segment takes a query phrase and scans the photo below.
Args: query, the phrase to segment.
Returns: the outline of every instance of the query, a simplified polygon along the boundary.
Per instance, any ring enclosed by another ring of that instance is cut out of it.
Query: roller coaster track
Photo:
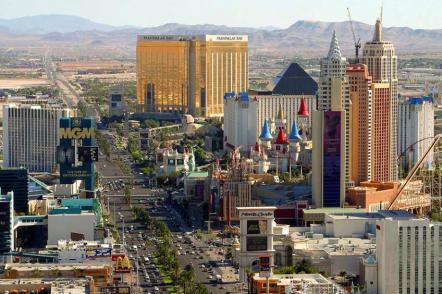
[[[400,209],[411,210],[418,214],[422,214],[431,207],[433,198],[440,200],[440,195],[433,195],[436,194],[440,194],[440,166],[433,164],[434,168],[427,169],[424,165],[425,161],[433,157],[432,161],[437,164],[440,159],[439,154],[441,151],[438,147],[441,142],[442,135],[436,135],[432,140],[430,145],[425,152],[412,168],[394,196],[388,208],[390,210]],[[437,176],[439,181],[438,192],[435,193],[434,186],[434,181]]]

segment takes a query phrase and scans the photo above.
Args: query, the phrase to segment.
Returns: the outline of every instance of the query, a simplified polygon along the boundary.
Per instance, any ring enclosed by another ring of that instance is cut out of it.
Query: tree
[[[130,186],[126,186],[124,189],[124,195],[126,203],[130,205],[132,198],[132,190]]]

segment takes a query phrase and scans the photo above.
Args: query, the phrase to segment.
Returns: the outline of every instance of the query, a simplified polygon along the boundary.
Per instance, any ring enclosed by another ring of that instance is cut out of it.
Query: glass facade
[[[189,113],[195,116],[211,117],[223,115],[223,96],[225,92],[238,92],[247,90],[248,80],[248,49],[247,36],[208,36],[139,36],[137,46],[137,98],[139,111],[145,112]]]

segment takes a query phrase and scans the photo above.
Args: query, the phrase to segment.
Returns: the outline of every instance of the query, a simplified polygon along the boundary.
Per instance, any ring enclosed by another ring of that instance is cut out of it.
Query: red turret
[[[305,99],[303,96],[301,99],[300,108],[299,106],[298,116],[309,116],[309,111],[308,113],[307,105],[305,101]]]
[[[260,147],[258,143],[257,141],[254,147],[254,151],[259,152],[260,152]]]
[[[277,144],[288,144],[287,137],[286,132],[285,134],[284,128],[280,127],[279,129],[279,133],[275,142]]]

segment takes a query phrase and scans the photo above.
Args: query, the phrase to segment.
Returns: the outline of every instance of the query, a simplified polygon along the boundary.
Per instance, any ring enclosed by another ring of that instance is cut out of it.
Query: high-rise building
[[[434,134],[434,109],[433,98],[428,96],[422,97],[411,97],[399,102],[398,109],[398,153],[399,163],[403,172],[405,172],[413,167],[415,163],[419,160],[431,145]],[[426,168],[430,168],[433,160],[433,156],[431,152],[424,163]]]
[[[110,117],[115,116],[122,116],[124,112],[125,108],[125,106],[123,96],[123,87],[120,85],[116,85],[112,87],[112,88],[109,95],[109,115]]]
[[[15,169],[11,168],[6,169],[0,169],[0,188],[3,193],[11,192],[12,190],[14,197],[14,208],[15,212],[20,213],[28,213],[28,173],[26,169],[22,168],[17,168]]]
[[[368,66],[369,75],[372,77],[373,83],[378,83],[380,86],[374,86],[378,92],[379,98],[376,103],[376,93],[373,91],[373,130],[372,134],[373,138],[373,151],[372,149],[373,159],[372,165],[373,171],[373,180],[384,181],[392,181],[397,180],[398,176],[396,157],[397,155],[397,119],[398,95],[397,58],[393,44],[383,39],[382,21],[379,18],[376,23],[374,35],[372,41],[364,44],[362,62]],[[380,158],[376,158],[376,147],[380,152],[384,153]],[[376,130],[375,124],[386,126],[380,130]],[[385,91],[388,86],[389,97],[385,97]],[[389,129],[388,135],[382,131]],[[383,140],[389,140],[387,149],[387,145]],[[382,167],[378,167],[377,164],[382,164]],[[389,105],[384,105],[387,101]],[[380,116],[375,119],[375,115]],[[385,164],[389,168],[384,168]],[[376,174],[377,169],[380,174]]]
[[[378,294],[403,293],[441,293],[442,289],[441,280],[441,269],[442,263],[441,259],[442,223],[433,223],[426,219],[420,219],[400,220],[387,218],[377,222],[376,229],[376,252],[378,267]]]
[[[214,35],[192,36],[154,35],[139,35],[137,45],[137,99],[140,112],[148,112],[189,113],[195,116],[208,117],[223,117],[223,97],[226,92],[243,92],[247,90],[248,84],[248,37],[244,35]]]
[[[2,191],[4,195],[0,195],[0,255],[14,250],[14,236],[13,232],[14,220],[14,199],[13,192],[8,192],[7,194]]]
[[[350,180],[358,186],[361,182],[366,181],[371,179],[372,144],[372,103],[371,78],[368,73],[368,69],[366,65],[362,64],[349,64],[347,67],[347,73],[349,81],[350,98],[351,102],[350,109],[350,152],[349,156],[350,170]]]
[[[328,55],[321,60],[318,95],[318,110],[313,112],[313,143],[312,170],[313,174],[312,179],[313,204],[318,207],[338,207],[344,205],[346,185],[350,185],[349,164],[349,155],[350,99],[348,79],[346,72],[347,61],[341,54],[337,38],[335,32],[333,34]]]
[[[72,110],[68,109],[52,108],[25,105],[17,106],[13,104],[3,106],[3,128],[4,132],[3,137],[4,154],[3,167],[22,167],[27,168],[29,172],[53,172],[56,167],[56,146],[58,145],[59,131],[59,118],[71,116]]]

